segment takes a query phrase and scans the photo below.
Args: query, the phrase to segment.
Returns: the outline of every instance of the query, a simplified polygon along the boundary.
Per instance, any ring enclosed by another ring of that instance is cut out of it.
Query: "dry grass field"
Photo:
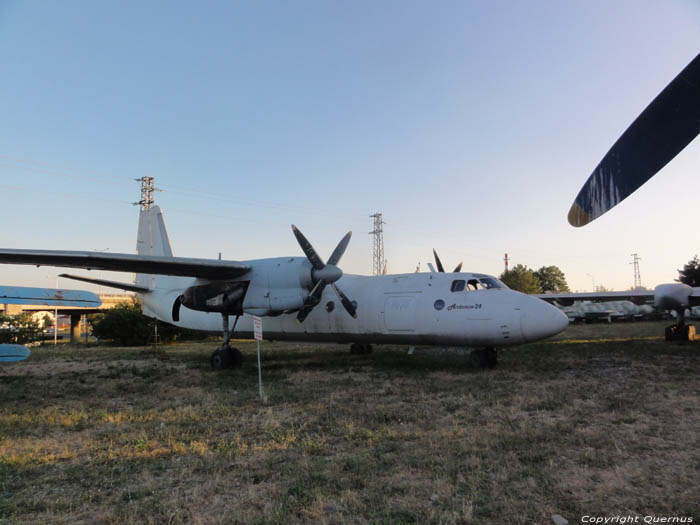
[[[471,369],[465,352],[419,349],[410,357],[402,347],[378,347],[372,355],[349,355],[347,346],[262,343],[265,402],[258,401],[255,343],[240,343],[245,361],[242,370],[211,371],[208,361],[214,342],[176,345],[162,348],[48,347],[34,349],[28,361],[0,367],[0,520],[9,523],[496,523],[552,523],[554,513],[580,524],[582,516],[640,515],[700,517],[700,344],[669,344],[661,341],[663,322],[573,326],[553,340],[501,351],[499,368],[486,371]]]

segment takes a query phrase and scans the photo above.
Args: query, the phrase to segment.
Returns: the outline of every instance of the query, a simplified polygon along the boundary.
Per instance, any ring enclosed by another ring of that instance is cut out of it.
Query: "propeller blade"
[[[700,53],[683,70],[647,107],[621,136],[601,161],[584,185],[572,205],[568,215],[569,224],[576,227],[585,225],[602,215],[629,196],[659,171],[689,144],[700,132]]]
[[[296,319],[298,323],[302,323],[310,313],[320,302],[323,291],[326,285],[324,282],[319,280],[312,290],[299,311]]]
[[[461,272],[460,271],[462,267],[463,263],[463,262],[460,262],[457,266],[453,271],[455,273]]]
[[[311,263],[314,269],[321,270],[325,266],[321,259],[316,252],[311,244],[306,238],[298,229],[295,225],[291,225],[294,234],[300,246],[307,257]]]
[[[438,271],[439,272],[445,272],[444,268],[434,248],[433,250],[434,256]]]
[[[349,243],[352,233],[350,230],[341,240],[329,258],[326,264],[336,265],[339,261],[344,253]]]
[[[173,304],[172,311],[172,318],[174,322],[178,322],[179,320],[179,316],[180,308],[182,304],[182,296],[178,296],[174,302]]]
[[[346,310],[353,318],[357,318],[356,308],[353,304],[337,286],[334,282],[331,286],[335,292],[338,296],[342,304]]]

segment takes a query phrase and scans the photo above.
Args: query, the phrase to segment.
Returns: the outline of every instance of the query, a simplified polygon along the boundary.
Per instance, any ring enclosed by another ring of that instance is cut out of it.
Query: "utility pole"
[[[509,270],[509,264],[510,260],[508,256],[508,253],[505,253],[504,259],[505,265],[505,272],[508,272]]]
[[[640,258],[636,252],[630,255],[634,258],[632,263],[634,268],[634,289],[636,290],[642,288],[640,272],[639,265]]]
[[[141,198],[139,202],[131,203],[134,205],[140,205],[142,211],[150,208],[154,203],[154,193],[156,189],[154,185],[154,177],[145,176],[134,180],[141,183]]]
[[[383,275],[386,265],[386,261],[384,257],[383,226],[385,223],[382,219],[382,213],[376,213],[369,216],[374,219],[374,230],[368,234],[374,235],[373,250],[373,275]]]

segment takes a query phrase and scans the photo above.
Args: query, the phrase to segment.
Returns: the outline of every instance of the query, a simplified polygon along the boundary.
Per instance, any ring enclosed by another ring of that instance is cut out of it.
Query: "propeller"
[[[345,251],[351,238],[351,232],[347,233],[338,244],[325,264],[323,262],[311,244],[296,226],[291,225],[293,232],[303,251],[312,265],[312,279],[315,284],[297,315],[297,319],[299,323],[303,322],[316,305],[320,303],[323,291],[328,284],[332,287],[346,310],[353,318],[357,317],[355,306],[334,283],[341,278],[343,273],[337,265]]]
[[[700,53],[679,74],[644,110],[615,143],[598,165],[580,191],[570,209],[568,219],[571,226],[582,227],[602,215],[629,196],[659,171],[689,144],[700,132]]]
[[[444,268],[439,257],[435,250],[433,248],[433,252],[438,271],[439,272],[445,272]],[[456,273],[460,271],[462,267],[462,263],[461,261],[453,271],[453,273]]]
[[[180,317],[179,315],[180,311],[180,308],[182,304],[182,294],[175,299],[172,309],[172,318],[174,322],[178,322]]]

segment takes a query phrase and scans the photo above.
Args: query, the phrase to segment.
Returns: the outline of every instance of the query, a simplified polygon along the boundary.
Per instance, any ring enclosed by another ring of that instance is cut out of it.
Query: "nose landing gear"
[[[494,368],[497,364],[497,352],[495,348],[491,347],[487,347],[482,349],[476,349],[471,352],[469,359],[471,365],[475,368]]]

